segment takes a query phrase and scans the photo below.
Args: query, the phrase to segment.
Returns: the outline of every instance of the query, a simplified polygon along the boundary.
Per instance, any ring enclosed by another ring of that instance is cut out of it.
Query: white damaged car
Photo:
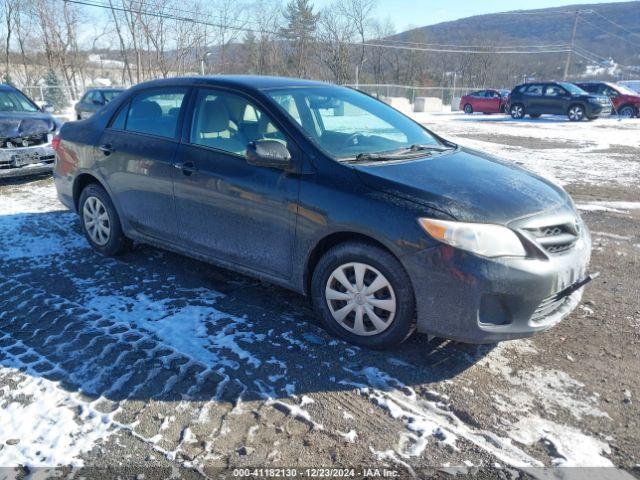
[[[52,147],[52,140],[60,125],[58,121],[50,114],[51,107],[39,107],[25,95],[14,87],[7,85],[0,85],[0,178],[17,177],[46,173],[53,169],[55,153]]]

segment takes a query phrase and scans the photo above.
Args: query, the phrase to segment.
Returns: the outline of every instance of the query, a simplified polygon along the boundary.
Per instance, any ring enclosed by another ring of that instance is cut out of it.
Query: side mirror
[[[46,104],[42,105],[42,111],[46,113],[52,113],[54,112],[54,108],[51,104],[45,103]]]
[[[285,170],[289,169],[291,165],[291,155],[286,146],[278,140],[259,140],[248,144],[245,156],[248,164],[259,166],[277,168]]]

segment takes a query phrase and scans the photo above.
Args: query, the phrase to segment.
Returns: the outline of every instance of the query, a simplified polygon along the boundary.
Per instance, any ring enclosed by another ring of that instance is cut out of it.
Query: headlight
[[[496,257],[507,256],[524,257],[526,252],[518,236],[509,228],[498,225],[437,220],[428,218],[420,218],[419,223],[426,232],[434,238],[448,245],[488,257]]]

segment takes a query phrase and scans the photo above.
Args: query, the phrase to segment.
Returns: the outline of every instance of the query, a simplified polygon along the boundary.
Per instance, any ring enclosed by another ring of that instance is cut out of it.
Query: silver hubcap
[[[519,118],[523,115],[523,111],[521,107],[519,106],[515,106],[512,110],[512,115],[517,118]]]
[[[96,197],[91,196],[86,199],[83,208],[83,219],[85,229],[93,242],[101,246],[105,245],[109,241],[110,235],[110,220],[104,204]]]
[[[570,109],[569,115],[572,120],[578,120],[582,118],[583,114],[582,108],[580,107],[574,107]]]
[[[342,265],[335,269],[328,279],[325,291],[326,302],[335,321],[343,328],[355,334],[362,336],[369,336],[381,333],[389,327],[393,321],[396,311],[396,299],[394,291],[390,283],[382,273],[367,264],[354,262]]]

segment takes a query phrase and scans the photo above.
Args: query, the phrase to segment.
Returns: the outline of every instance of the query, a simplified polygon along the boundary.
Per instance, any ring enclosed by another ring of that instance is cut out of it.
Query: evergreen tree
[[[297,76],[303,77],[307,75],[308,56],[311,51],[311,45],[314,41],[314,36],[320,16],[320,14],[313,11],[313,6],[309,0],[292,0],[286,5],[284,13],[284,18],[287,24],[282,30],[282,35],[289,41],[291,50],[288,61],[291,73]]]
[[[245,52],[246,58],[246,73],[255,74],[262,73],[260,67],[260,49],[257,37],[254,32],[248,31],[244,39]]]
[[[55,111],[60,111],[69,105],[69,104],[64,87],[56,74],[52,69],[49,69],[43,79],[46,87],[44,93],[44,101],[53,106]]]

